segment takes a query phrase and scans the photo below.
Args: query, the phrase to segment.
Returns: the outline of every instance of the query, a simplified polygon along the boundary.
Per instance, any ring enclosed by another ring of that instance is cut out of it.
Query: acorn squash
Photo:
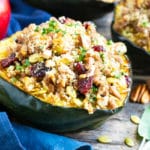
[[[0,103],[6,107],[10,113],[16,117],[29,123],[34,126],[54,132],[66,132],[80,130],[95,127],[103,122],[105,119],[119,111],[123,108],[129,96],[131,88],[131,68],[130,63],[125,54],[126,50],[124,44],[120,43],[114,43],[105,39],[103,36],[96,32],[95,27],[91,22],[80,23],[68,18],[61,17],[59,20],[52,18],[48,21],[40,25],[31,24],[31,25],[23,30],[16,33],[11,37],[0,42]]]
[[[120,2],[115,6],[114,18],[112,22],[111,28],[112,38],[115,41],[121,41],[125,43],[128,49],[127,53],[132,63],[133,69],[133,71],[136,70],[135,73],[142,73],[142,72],[138,70],[143,70],[143,74],[145,71],[148,75],[150,72],[148,64],[150,63],[150,44],[149,40],[150,36],[150,23],[149,8],[149,4],[148,0],[142,0],[134,1],[136,0],[130,1],[131,0],[124,1],[124,0]]]

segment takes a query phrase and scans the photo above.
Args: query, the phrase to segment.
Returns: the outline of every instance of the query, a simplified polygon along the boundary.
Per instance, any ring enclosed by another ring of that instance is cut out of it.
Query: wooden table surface
[[[135,124],[130,121],[130,116],[132,115],[136,115],[140,117],[141,117],[142,114],[145,107],[146,106],[142,104],[132,103],[129,100],[126,105],[122,111],[112,116],[101,126],[93,130],[88,131],[84,131],[76,133],[71,133],[65,134],[66,136],[71,137],[78,140],[86,142],[89,142],[92,146],[94,150],[137,150],[141,141],[140,137],[137,135],[137,131],[138,125]],[[95,20],[94,21],[97,26],[97,30],[109,39],[111,39],[110,28],[111,20],[112,22],[113,13],[110,12],[103,17]],[[97,141],[97,138],[102,135],[106,135],[110,137],[113,140],[112,143],[108,144],[102,144]],[[129,147],[124,144],[124,139],[127,137],[131,137],[134,141],[135,142],[135,146],[133,147]],[[132,82],[135,84],[136,80],[135,82]]]

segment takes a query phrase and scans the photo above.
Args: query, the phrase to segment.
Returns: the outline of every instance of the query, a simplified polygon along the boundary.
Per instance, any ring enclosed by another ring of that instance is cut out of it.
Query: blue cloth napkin
[[[51,15],[48,13],[44,11],[34,8],[30,6],[24,2],[22,1],[24,0],[10,0],[11,4],[12,13],[10,23],[7,34],[7,36],[9,36],[17,31],[21,30],[25,27],[31,23],[39,24],[43,22],[44,22],[49,19]]]
[[[1,112],[0,115],[0,150],[78,150],[90,150],[92,149],[90,145],[88,143],[80,142],[76,140],[62,136],[54,134],[48,133],[29,127],[25,126],[15,123],[10,123],[6,113],[5,112]]]
[[[0,106],[0,150],[77,150],[75,149],[84,150],[92,150],[92,148],[89,143],[82,142],[63,136],[44,132],[30,127],[15,123],[10,121],[6,113]],[[40,23],[45,21],[49,19],[51,15],[41,10],[32,7],[28,5],[22,0],[11,0],[12,13],[11,18],[10,24],[8,30],[7,36],[9,36],[15,32],[19,30],[21,30],[29,24],[32,23],[40,24]]]

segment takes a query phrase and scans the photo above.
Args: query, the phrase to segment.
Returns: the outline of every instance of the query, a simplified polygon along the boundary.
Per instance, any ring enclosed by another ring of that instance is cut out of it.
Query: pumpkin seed
[[[99,137],[98,138],[97,140],[101,143],[106,143],[104,144],[108,143],[111,143],[113,141],[110,139],[111,138],[105,135],[103,135]]]
[[[127,137],[127,139],[126,137],[124,141],[127,146],[132,147],[135,145],[133,140],[129,137]]]
[[[133,123],[138,124],[139,124],[140,120],[140,118],[139,117],[135,115],[131,115],[131,117],[130,118]]]

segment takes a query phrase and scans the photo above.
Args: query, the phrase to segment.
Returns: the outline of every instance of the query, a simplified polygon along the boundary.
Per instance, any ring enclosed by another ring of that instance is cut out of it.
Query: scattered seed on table
[[[132,147],[135,145],[133,139],[129,137],[127,137],[127,139],[126,137],[124,141],[127,146]]]
[[[104,144],[108,143],[111,143],[112,141],[112,140],[109,136],[103,135],[99,137],[98,138],[97,140],[101,143],[106,143]]]
[[[131,121],[135,124],[139,124],[140,120],[140,118],[139,117],[135,115],[131,115],[130,120],[131,118]]]

